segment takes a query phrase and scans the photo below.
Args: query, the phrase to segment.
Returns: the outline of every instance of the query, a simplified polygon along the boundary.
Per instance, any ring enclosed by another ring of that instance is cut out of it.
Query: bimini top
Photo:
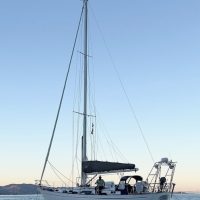
[[[141,181],[144,179],[142,177],[138,175],[133,175],[135,176],[124,176],[119,180],[121,181],[125,181],[130,178],[132,178],[136,180],[137,181]]]
[[[122,163],[115,162],[97,161],[83,161],[82,164],[82,168],[84,173],[102,173],[106,172],[123,171],[132,171],[136,170],[135,165],[136,164]]]

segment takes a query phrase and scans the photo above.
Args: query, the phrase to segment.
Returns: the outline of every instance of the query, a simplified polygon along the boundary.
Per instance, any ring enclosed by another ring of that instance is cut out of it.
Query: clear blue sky
[[[200,180],[199,168],[200,164],[198,157],[200,150],[199,146],[200,140],[199,132],[200,100],[199,88],[200,82],[200,61],[199,57],[200,47],[200,0],[172,0],[164,1],[156,0],[146,1],[142,0],[104,1],[90,0],[90,22],[89,31],[90,35],[91,65],[95,67],[95,80],[97,109],[100,111],[112,138],[130,162],[135,162],[142,172],[151,168],[152,162],[128,106],[113,69],[101,35],[95,22],[96,18],[103,34],[107,45],[135,110],[155,160],[165,156],[169,157],[178,162],[176,177],[177,189],[195,191],[199,190]],[[0,130],[1,134],[0,143],[1,153],[0,184],[32,182],[40,176],[54,121],[66,70],[81,9],[81,1],[77,0],[42,1],[10,0],[0,0],[0,89],[1,93],[0,108]],[[68,113],[73,113],[67,102],[62,113],[63,117],[59,127],[60,135],[56,136],[55,145],[67,139],[64,149],[59,148],[60,161],[64,157],[71,159],[70,153],[71,123],[64,123]],[[73,96],[73,87],[68,85],[65,103],[69,96]],[[73,66],[76,66],[78,54],[76,50]],[[52,158],[56,157],[57,153]]]

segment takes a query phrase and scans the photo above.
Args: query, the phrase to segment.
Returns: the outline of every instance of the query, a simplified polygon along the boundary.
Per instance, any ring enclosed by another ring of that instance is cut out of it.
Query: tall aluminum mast
[[[88,0],[85,0],[83,1],[84,5],[84,54],[83,52],[84,56],[84,103],[83,120],[83,129],[82,146],[82,162],[87,160],[87,51],[88,53],[87,46],[87,26],[88,26],[87,22],[88,10],[87,6]],[[81,175],[81,184],[82,186],[86,185],[86,181],[87,177],[86,173],[83,172],[83,168],[82,170]]]

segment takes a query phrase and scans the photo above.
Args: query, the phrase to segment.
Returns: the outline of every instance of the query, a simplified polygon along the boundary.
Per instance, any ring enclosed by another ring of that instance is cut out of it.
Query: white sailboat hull
[[[138,200],[170,200],[170,193],[148,193],[144,194],[126,195],[113,194],[109,195],[94,195],[76,194],[71,194],[56,192],[44,190],[40,190],[41,193],[44,199],[45,200],[84,200],[88,199],[93,200],[99,200],[103,199],[107,200],[111,199],[118,199]]]

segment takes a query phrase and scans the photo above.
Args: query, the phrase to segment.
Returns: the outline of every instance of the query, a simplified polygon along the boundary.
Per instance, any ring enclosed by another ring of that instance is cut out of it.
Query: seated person
[[[96,188],[95,189],[97,194],[102,194],[102,189],[104,189],[105,185],[105,183],[103,179],[102,179],[100,175],[99,178],[96,182],[95,184],[97,184]]]

